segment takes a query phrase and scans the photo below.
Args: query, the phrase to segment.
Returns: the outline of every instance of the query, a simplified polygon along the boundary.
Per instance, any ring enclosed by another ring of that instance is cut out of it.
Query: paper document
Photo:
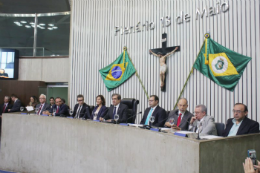
[[[191,131],[178,131],[174,133],[186,134],[195,133]]]
[[[160,128],[160,131],[167,131],[165,132],[171,131],[171,128]]]
[[[28,112],[31,111],[35,110],[34,109],[33,106],[27,106],[26,108]]]
[[[143,124],[134,124],[128,123],[128,126],[135,127],[143,127]]]
[[[212,135],[206,135],[204,136],[200,136],[201,139],[210,139],[223,138],[223,137]]]

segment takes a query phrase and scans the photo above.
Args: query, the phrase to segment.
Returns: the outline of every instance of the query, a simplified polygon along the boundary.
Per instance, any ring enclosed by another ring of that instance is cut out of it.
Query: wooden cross
[[[158,52],[159,53],[163,56],[166,56],[164,55],[170,56],[168,55],[166,54],[168,54],[174,51],[174,52],[179,51],[180,51],[180,46],[167,47],[167,35],[168,34],[164,33],[162,35],[162,48],[151,49],[152,53],[156,56],[158,56]],[[161,91],[165,92],[166,90],[165,84],[166,82],[166,78],[164,78],[164,83],[162,87],[161,86]],[[161,73],[161,64],[160,65],[160,75]],[[166,58],[165,60],[165,67],[166,65]],[[174,49],[179,48],[176,50]],[[161,61],[159,62],[161,63]]]

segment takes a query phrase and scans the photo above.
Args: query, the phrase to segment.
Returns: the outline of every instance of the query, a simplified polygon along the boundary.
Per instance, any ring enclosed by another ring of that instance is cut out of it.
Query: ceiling
[[[0,13],[42,13],[55,12],[59,12],[70,11],[70,5],[69,1],[71,0],[0,0]]]

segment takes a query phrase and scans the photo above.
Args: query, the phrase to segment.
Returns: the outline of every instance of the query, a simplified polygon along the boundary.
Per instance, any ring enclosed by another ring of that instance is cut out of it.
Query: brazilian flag
[[[100,69],[99,71],[102,77],[106,87],[109,92],[123,83],[131,77],[136,71],[130,59],[126,50],[124,50],[124,52],[112,63],[104,68]]]
[[[242,75],[248,63],[251,59],[251,58],[240,54],[233,51],[219,44],[213,40],[209,37],[209,34],[205,34],[205,40],[203,45],[193,66],[193,68],[197,69],[199,71],[204,75],[213,81],[217,84],[227,89],[228,90],[233,91]]]

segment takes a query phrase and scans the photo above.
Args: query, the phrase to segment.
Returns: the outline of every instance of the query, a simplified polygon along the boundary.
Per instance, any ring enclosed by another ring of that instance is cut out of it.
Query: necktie
[[[56,114],[57,113],[59,112],[59,106],[57,106]]]
[[[40,114],[42,107],[42,103],[39,109],[37,114],[40,115]]]
[[[79,118],[81,109],[82,106],[80,105],[77,112],[76,118]]]
[[[153,111],[153,108],[151,108],[147,117],[146,122],[145,120],[145,125],[148,125],[149,121]]]
[[[116,107],[114,107],[113,114],[113,120],[116,113]]]
[[[178,128],[181,122],[181,119],[182,113],[180,113],[177,121],[177,124]]]
[[[5,103],[3,110],[2,114],[3,113],[4,113],[6,108],[6,104]]]

